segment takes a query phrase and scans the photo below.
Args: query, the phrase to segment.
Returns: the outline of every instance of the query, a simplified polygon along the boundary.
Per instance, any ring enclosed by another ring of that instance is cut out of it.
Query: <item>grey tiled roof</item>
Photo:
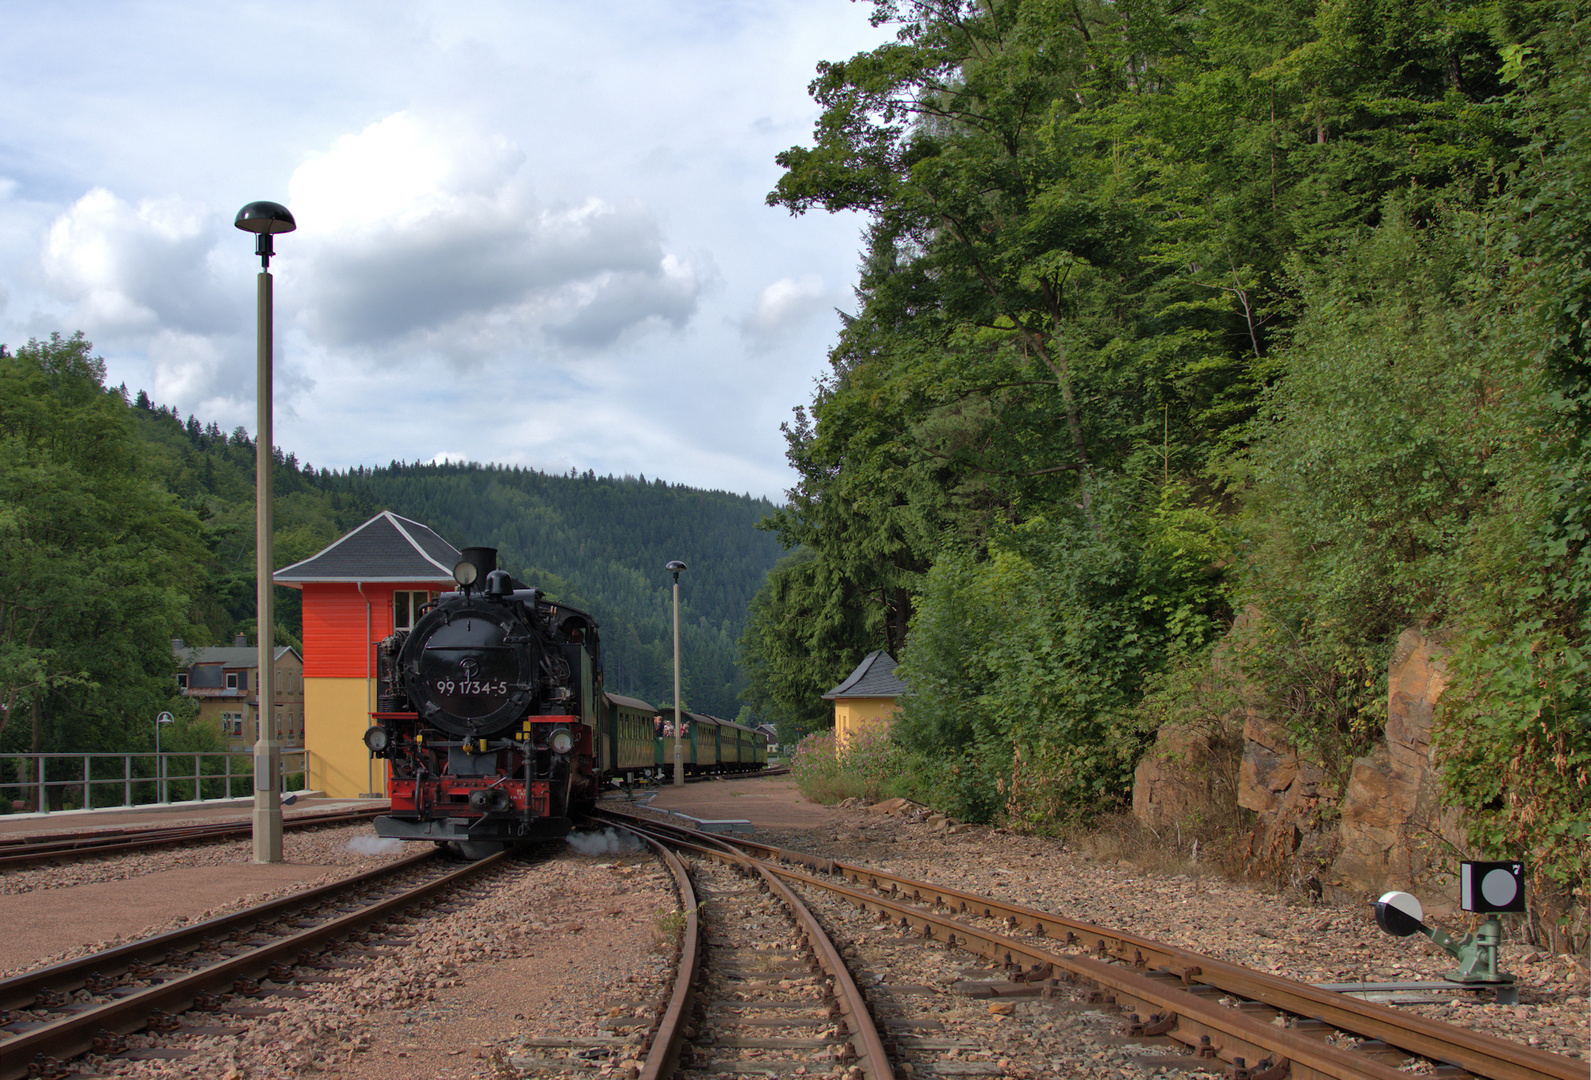
[[[877,650],[868,654],[844,681],[822,696],[826,700],[841,698],[896,698],[905,693],[908,687],[894,674],[898,663],[883,650]]]
[[[312,582],[407,582],[422,583],[451,581],[453,568],[460,559],[460,552],[423,524],[384,511],[311,557],[277,571],[272,577],[278,584],[291,585]]]
[[[225,668],[238,669],[254,669],[258,664],[258,653],[256,647],[190,647],[174,650],[179,666],[186,667],[197,664],[219,665]],[[297,655],[296,651],[289,646],[277,646],[272,658],[279,662],[289,653]]]

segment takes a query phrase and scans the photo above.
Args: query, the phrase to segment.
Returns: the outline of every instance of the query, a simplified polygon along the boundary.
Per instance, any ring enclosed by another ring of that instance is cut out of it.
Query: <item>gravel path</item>
[[[255,865],[251,840],[218,842],[87,860],[56,867],[39,867],[0,873],[0,978],[231,912],[260,902],[357,874],[402,857],[402,845],[377,839],[368,825],[287,832],[283,838],[284,863]]]

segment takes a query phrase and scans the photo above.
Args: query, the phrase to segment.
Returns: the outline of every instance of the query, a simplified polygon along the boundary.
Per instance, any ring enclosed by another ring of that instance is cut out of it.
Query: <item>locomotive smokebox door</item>
[[[400,662],[413,697],[422,702],[421,712],[426,721],[460,738],[497,735],[512,726],[533,704],[536,673],[541,664],[543,650],[536,639],[507,606],[471,598],[460,604],[437,608],[422,618],[404,644]]]

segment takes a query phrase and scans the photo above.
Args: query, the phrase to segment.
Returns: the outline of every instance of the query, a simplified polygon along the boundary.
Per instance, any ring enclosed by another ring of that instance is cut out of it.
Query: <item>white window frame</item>
[[[431,599],[430,591],[426,590],[395,590],[393,594],[393,630],[412,630],[419,617],[419,609]],[[403,607],[404,621],[400,622],[399,616],[401,600]]]

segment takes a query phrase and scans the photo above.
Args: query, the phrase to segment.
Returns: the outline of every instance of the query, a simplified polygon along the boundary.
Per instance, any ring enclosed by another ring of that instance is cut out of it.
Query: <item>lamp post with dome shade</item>
[[[256,253],[262,260],[257,282],[256,572],[257,580],[257,727],[254,751],[253,862],[274,864],[283,861],[280,789],[281,751],[274,727],[273,496],[272,478],[273,460],[272,403],[273,297],[269,260],[274,253],[271,237],[297,228],[291,212],[279,203],[259,201],[245,205],[234,218],[237,229],[256,234]]]

